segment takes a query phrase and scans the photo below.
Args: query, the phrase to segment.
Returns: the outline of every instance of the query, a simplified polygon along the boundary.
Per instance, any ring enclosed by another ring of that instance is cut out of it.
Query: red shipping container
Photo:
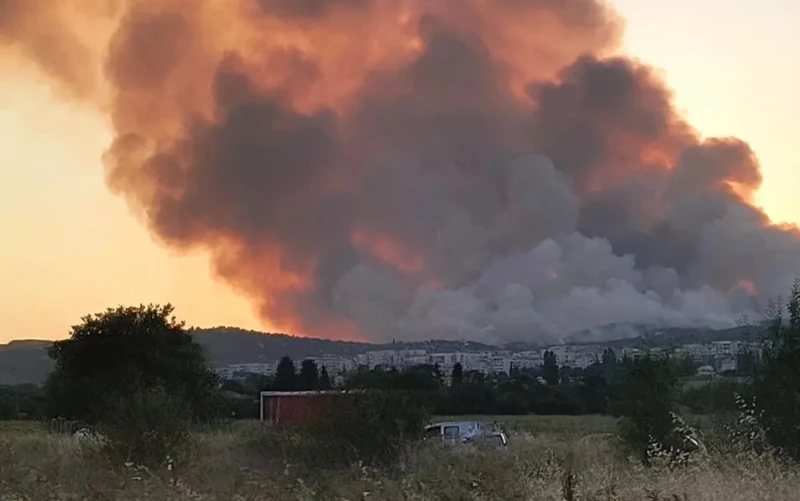
[[[340,391],[302,391],[288,392],[266,391],[261,393],[261,421],[266,424],[280,426],[302,426],[328,414],[332,408],[336,398],[344,393]]]

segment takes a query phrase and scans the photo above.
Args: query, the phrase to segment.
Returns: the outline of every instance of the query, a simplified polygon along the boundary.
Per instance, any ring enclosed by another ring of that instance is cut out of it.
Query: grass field
[[[42,432],[45,428],[44,424],[34,421],[0,421],[0,438],[5,434],[21,434],[38,433]]]
[[[552,500],[617,501],[708,501],[797,500],[800,487],[798,472],[769,460],[740,456],[712,455],[685,468],[670,469],[662,465],[647,469],[625,458],[610,441],[581,439],[580,434],[605,432],[614,425],[612,419],[593,417],[529,417],[506,421],[513,429],[511,446],[505,450],[425,445],[411,447],[391,470],[375,470],[357,465],[347,468],[311,471],[286,459],[285,451],[255,446],[263,443],[263,431],[254,423],[239,423],[229,431],[194,434],[192,445],[177,462],[174,470],[148,470],[109,461],[96,444],[63,435],[49,435],[40,427],[24,423],[6,423],[0,426],[0,501],[78,500],[87,501],[177,500],[240,501],[273,500],[380,501]]]

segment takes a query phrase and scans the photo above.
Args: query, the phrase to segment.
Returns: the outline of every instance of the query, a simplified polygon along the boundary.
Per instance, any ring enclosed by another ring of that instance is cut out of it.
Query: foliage
[[[233,392],[228,393],[223,393],[223,403],[226,416],[235,419],[260,419],[260,398]]]
[[[106,441],[106,450],[111,456],[124,462],[154,466],[160,465],[180,454],[188,442],[191,422],[189,404],[178,396],[169,394],[163,387],[156,387],[118,396],[106,402],[103,414],[104,421],[100,429]]]
[[[157,388],[183,404],[194,421],[207,421],[217,417],[219,410],[216,375],[208,368],[202,349],[184,329],[184,325],[172,316],[172,305],[151,306],[120,307],[97,314],[85,316],[82,323],[73,327],[69,339],[55,342],[49,352],[57,365],[45,385],[50,416],[84,421],[90,423],[104,422],[108,408],[107,402],[120,402]]]
[[[307,359],[302,362],[302,363],[297,382],[297,389],[302,390],[319,390],[320,383],[319,378],[319,373],[317,365],[313,360]]]
[[[548,386],[525,374],[514,377],[486,377],[481,374],[468,372],[462,375],[461,382],[454,382],[448,387],[443,385],[438,370],[432,366],[416,366],[403,371],[393,370],[358,371],[349,377],[346,388],[414,391],[425,401],[426,407],[436,413],[453,415],[466,414],[498,414],[517,415],[530,413],[547,414],[582,414],[585,410],[581,392],[582,384]]]
[[[551,386],[557,385],[560,379],[559,375],[559,371],[556,354],[548,350],[543,354],[543,377],[546,383]]]
[[[659,358],[647,356],[630,362],[630,368],[621,384],[616,388],[613,409],[623,417],[620,427],[620,434],[635,454],[647,465],[649,460],[648,450],[654,445],[665,450],[681,451],[684,447],[682,438],[676,436],[676,427],[683,422],[678,412],[676,403],[679,392],[679,371],[674,362],[667,358]]]
[[[294,461],[298,461],[311,468],[348,466],[357,462],[377,466],[388,466],[394,463],[407,447],[422,436],[422,430],[428,416],[425,403],[417,392],[407,391],[368,390],[352,392],[336,397],[335,411],[303,427],[270,430],[257,441],[257,445],[270,457],[277,449]]]
[[[800,460],[800,423],[797,418],[800,413],[800,282],[796,280],[785,308],[776,305],[773,311],[772,319],[762,356],[762,363],[757,371],[754,384],[755,402],[761,422],[769,442],[783,454],[795,460]]]
[[[353,393],[340,397],[342,401],[337,401],[336,410],[331,415],[317,423],[313,430],[317,437],[325,437],[330,445],[329,450],[338,451],[341,460],[348,462],[359,460],[374,464],[389,464],[396,460],[406,444],[421,437],[423,427],[428,417],[425,402],[419,395],[409,391],[367,391]]]
[[[717,452],[732,456],[753,456],[758,457],[768,453],[776,452],[769,442],[762,424],[763,418],[762,413],[754,403],[752,399],[736,394],[734,398],[739,412],[715,414],[713,422],[707,435],[709,438],[708,442]]]
[[[679,397],[679,403],[687,408],[694,414],[708,414],[737,412],[741,408],[736,398],[743,396],[749,400],[752,396],[752,386],[749,382],[739,381],[735,379],[723,379],[696,387],[686,388]]]
[[[296,372],[294,364],[291,358],[287,356],[283,356],[280,360],[277,367],[274,382],[274,389],[280,391],[290,391],[296,389]]]
[[[331,381],[326,367],[322,366],[319,379],[319,389],[324,391],[325,390],[330,390],[332,387]]]
[[[746,350],[737,354],[737,364],[736,373],[740,376],[749,377],[754,378],[758,364],[758,358],[757,354],[750,350]]]
[[[451,376],[451,383],[454,387],[460,385],[463,381],[463,368],[461,363],[456,363],[453,368]]]
[[[227,379],[222,381],[220,388],[221,390],[258,398],[261,391],[272,386],[272,377],[259,374],[248,374],[243,380],[233,380]]]
[[[34,385],[20,385],[16,386],[0,386],[0,420],[16,420],[29,419],[34,420],[44,418],[45,408],[45,399],[43,390],[39,387]]]
[[[348,380],[346,386],[352,389],[376,389],[433,392],[440,390],[442,386],[441,375],[435,366],[425,365],[420,365],[401,371],[392,369],[388,370],[359,371],[353,374]]]

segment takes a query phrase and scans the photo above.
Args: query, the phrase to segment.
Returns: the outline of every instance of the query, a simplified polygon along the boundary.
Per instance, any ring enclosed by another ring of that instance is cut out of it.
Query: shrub
[[[692,438],[693,430],[685,424],[682,417],[678,414],[676,402],[678,394],[679,380],[675,365],[667,358],[644,357],[631,362],[628,372],[620,386],[616,388],[615,409],[623,418],[620,424],[620,434],[628,446],[641,460],[645,465],[649,465],[653,450],[666,451],[674,458],[696,447]]]
[[[421,437],[423,427],[427,418],[425,407],[420,395],[405,391],[371,391],[346,395],[331,415],[317,424],[315,431],[319,436],[327,438],[328,442],[340,451],[341,459],[347,462],[361,460],[370,463],[389,464],[395,460],[405,444]]]
[[[734,399],[739,410],[737,413],[719,414],[714,416],[714,422],[712,423],[709,444],[715,451],[723,454],[736,456],[745,455],[758,457],[767,452],[771,453],[775,452],[769,443],[766,432],[763,426],[763,415],[753,401],[737,393]]]
[[[407,445],[420,438],[428,415],[422,396],[414,392],[371,390],[343,395],[337,398],[333,412],[305,428],[274,430],[268,431],[259,442],[259,446],[272,456],[277,451],[287,460],[299,461],[309,468],[324,467],[343,467],[359,462],[375,466],[389,466],[397,460]]]
[[[103,406],[103,424],[100,429],[105,437],[105,449],[114,459],[149,466],[158,466],[180,455],[189,441],[192,417],[187,404],[171,395],[161,388],[156,387],[113,399]]]
[[[800,427],[797,417],[800,412],[800,281],[795,281],[786,307],[775,305],[772,320],[762,355],[762,365],[757,369],[754,384],[755,401],[759,421],[770,444],[783,455],[796,460],[800,460]]]

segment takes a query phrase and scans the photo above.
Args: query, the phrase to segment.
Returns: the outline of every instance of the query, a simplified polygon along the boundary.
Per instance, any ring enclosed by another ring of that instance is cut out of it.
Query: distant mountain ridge
[[[207,329],[196,329],[191,331],[198,343],[204,346],[212,363],[218,364],[272,362],[285,355],[295,359],[321,356],[325,354],[331,354],[349,357],[368,351],[383,350],[424,349],[429,352],[447,352],[458,351],[471,352],[500,350],[496,346],[470,341],[452,341],[436,340],[420,342],[400,342],[381,344],[327,340],[328,339],[298,337],[282,334],[268,334],[229,327]]]
[[[0,385],[37,384],[43,382],[46,377],[54,368],[54,362],[49,358],[47,350],[52,343],[47,341],[35,340],[18,340],[5,344],[0,344]]]
[[[193,328],[189,331],[205,349],[211,365],[224,365],[238,363],[258,363],[273,362],[285,354],[296,360],[330,354],[351,357],[367,351],[388,350],[423,349],[430,353],[494,351],[506,350],[517,351],[540,349],[547,346],[539,343],[516,342],[500,347],[477,342],[437,340],[418,342],[399,342],[380,344],[297,337],[283,334],[273,334],[228,327],[217,327],[206,329]],[[661,329],[651,326],[617,325],[594,329],[574,334],[565,339],[566,344],[605,344],[616,348],[633,347],[664,346],[724,340],[757,340],[756,328],[744,327],[722,330],[715,330],[699,328],[669,328]],[[54,364],[47,354],[47,348],[53,343],[39,340],[20,340],[0,345],[0,385],[35,384],[42,383],[53,369]],[[613,335],[619,338],[609,340]]]

